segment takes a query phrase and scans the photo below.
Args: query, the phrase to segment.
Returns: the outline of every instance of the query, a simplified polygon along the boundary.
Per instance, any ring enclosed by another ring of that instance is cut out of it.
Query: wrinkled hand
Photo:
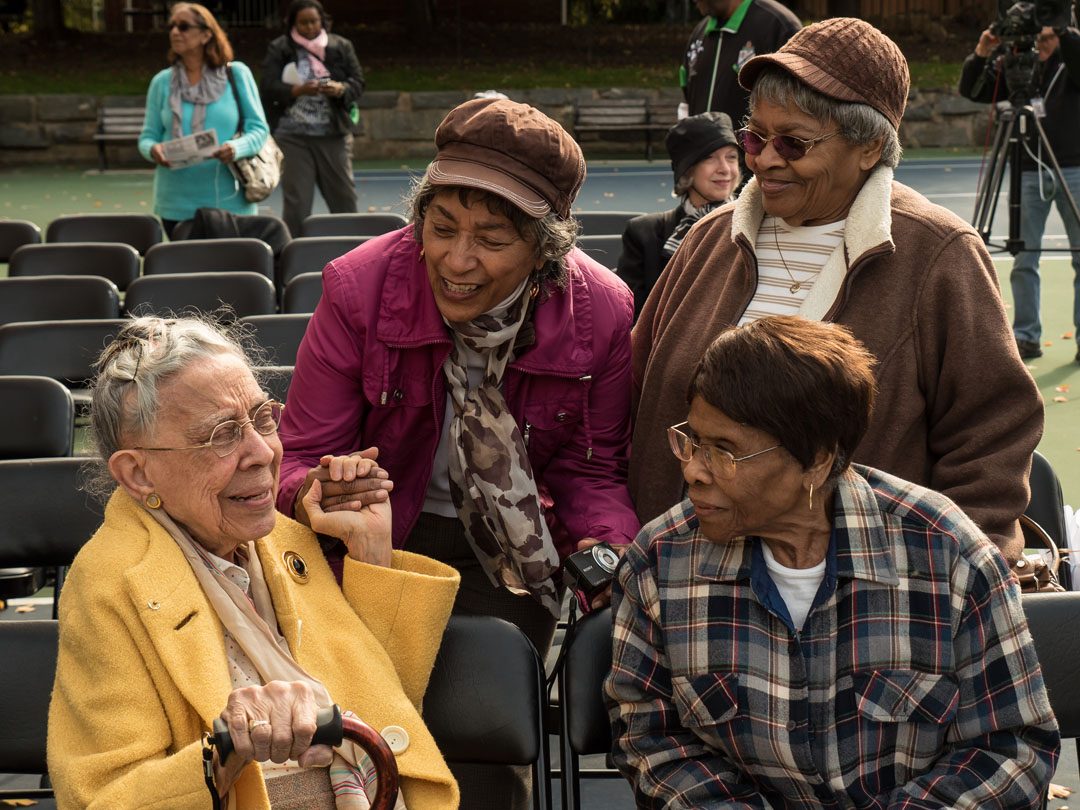
[[[220,717],[228,726],[235,750],[224,763],[214,760],[215,783],[221,796],[227,794],[245,766],[252,761],[282,763],[292,758],[305,768],[329,766],[332,760],[332,749],[325,745],[312,746],[311,742],[317,727],[316,717],[318,708],[310,687],[302,682],[272,681],[264,686],[251,686],[234,690],[229,696],[227,704]],[[270,721],[252,728],[251,724],[256,721]]]
[[[301,84],[293,85],[291,89],[291,93],[294,98],[304,95],[316,95],[320,93],[318,80],[310,80]]]
[[[601,593],[594,597],[590,604],[590,610],[596,610],[601,609],[611,604],[611,583]],[[579,541],[576,546],[576,551],[581,551],[591,547],[600,543],[601,540],[589,537]],[[627,546],[611,544],[612,550],[621,558],[624,554]]]
[[[988,29],[982,32],[974,53],[979,57],[985,59],[989,57],[1000,44],[1001,40]]]
[[[170,167],[170,162],[165,159],[163,146],[160,144],[155,144],[150,151],[151,158],[158,165],[168,168]]]
[[[375,466],[363,477],[356,477],[355,466],[350,467],[344,463],[346,459],[364,459],[377,460],[379,452],[375,446],[347,456],[324,455],[320,460],[319,466],[309,469],[294,501],[294,518],[303,524],[310,526],[303,500],[316,477],[322,484],[322,498],[320,502],[323,510],[329,512],[352,508],[348,504],[353,503],[361,506],[388,500],[393,484],[387,471]]]
[[[352,500],[333,512],[324,511],[320,502],[323,497],[323,484],[317,477],[302,500],[313,530],[341,539],[346,544],[350,557],[357,561],[387,567],[391,565],[392,541],[392,514],[389,500],[384,500],[366,505]],[[372,460],[356,457],[343,457],[345,469],[353,468],[353,476],[362,477],[377,464]]]
[[[218,159],[223,163],[228,163],[233,161],[235,157],[235,153],[232,146],[227,143],[222,145],[219,149],[212,154],[212,156]]]

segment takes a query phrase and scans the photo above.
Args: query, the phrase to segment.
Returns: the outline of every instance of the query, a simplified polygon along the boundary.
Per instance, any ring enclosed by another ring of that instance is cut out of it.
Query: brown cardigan
[[[825,291],[815,306],[804,306],[800,314],[846,325],[877,357],[878,401],[868,430],[853,459],[937,490],[952,498],[1013,560],[1022,547],[1017,519],[1027,505],[1030,459],[1043,431],[1042,401],[1034,381],[1018,356],[988,253],[974,230],[954,215],[892,179],[891,170],[881,166],[870,174],[847,217],[844,256],[836,255],[830,282],[828,264],[811,293]],[[738,322],[758,284],[754,244],[764,214],[755,180],[750,182],[737,202],[713,212],[690,232],[653,290],[633,331],[633,357],[635,426],[629,475],[631,493],[643,524],[680,501],[683,483],[679,466],[668,447],[664,428],[687,418],[686,394],[692,371],[708,344],[722,329]]]

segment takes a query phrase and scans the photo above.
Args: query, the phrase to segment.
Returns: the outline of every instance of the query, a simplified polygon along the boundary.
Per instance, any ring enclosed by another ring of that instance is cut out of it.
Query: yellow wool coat
[[[202,774],[201,735],[225,707],[231,688],[221,624],[176,543],[129,495],[118,490],[107,505],[104,524],[81,551],[70,570],[61,599],[59,659],[49,715],[48,764],[60,808],[158,809],[210,808],[211,800]],[[390,569],[346,560],[342,589],[338,587],[312,531],[279,514],[274,532],[256,544],[280,627],[299,665],[325,685],[334,700],[379,730],[393,724],[406,729],[411,743],[397,758],[405,800],[410,810],[445,810],[458,807],[458,788],[420,714],[422,700],[460,578],[453,569],[424,557],[395,551]],[[239,809],[270,808],[259,767],[253,762],[233,786]],[[305,584],[292,579],[281,557],[287,551],[297,552],[307,563],[310,578]]]

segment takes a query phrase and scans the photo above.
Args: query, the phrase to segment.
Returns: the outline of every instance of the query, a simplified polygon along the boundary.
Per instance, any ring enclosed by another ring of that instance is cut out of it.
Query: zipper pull
[[[526,420],[523,435],[523,442],[526,448],[529,446],[530,433],[532,425]]]

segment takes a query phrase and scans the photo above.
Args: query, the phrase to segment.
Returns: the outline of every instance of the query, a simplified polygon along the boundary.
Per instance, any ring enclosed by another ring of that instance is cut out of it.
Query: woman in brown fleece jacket
[[[751,93],[751,115],[738,136],[753,177],[737,201],[711,214],[690,231],[649,297],[633,333],[635,422],[629,484],[641,521],[650,521],[681,500],[682,478],[668,447],[664,429],[686,418],[686,386],[704,349],[724,327],[778,313],[845,324],[875,354],[879,406],[853,459],[947,494],[1014,560],[1023,546],[1016,520],[1027,505],[1030,458],[1043,430],[1042,400],[1012,338],[990,259],[977,233],[963,221],[892,179],[901,154],[897,134],[909,90],[908,67],[896,44],[866,22],[840,17],[804,28],[778,52],[749,60],[739,80]]]

